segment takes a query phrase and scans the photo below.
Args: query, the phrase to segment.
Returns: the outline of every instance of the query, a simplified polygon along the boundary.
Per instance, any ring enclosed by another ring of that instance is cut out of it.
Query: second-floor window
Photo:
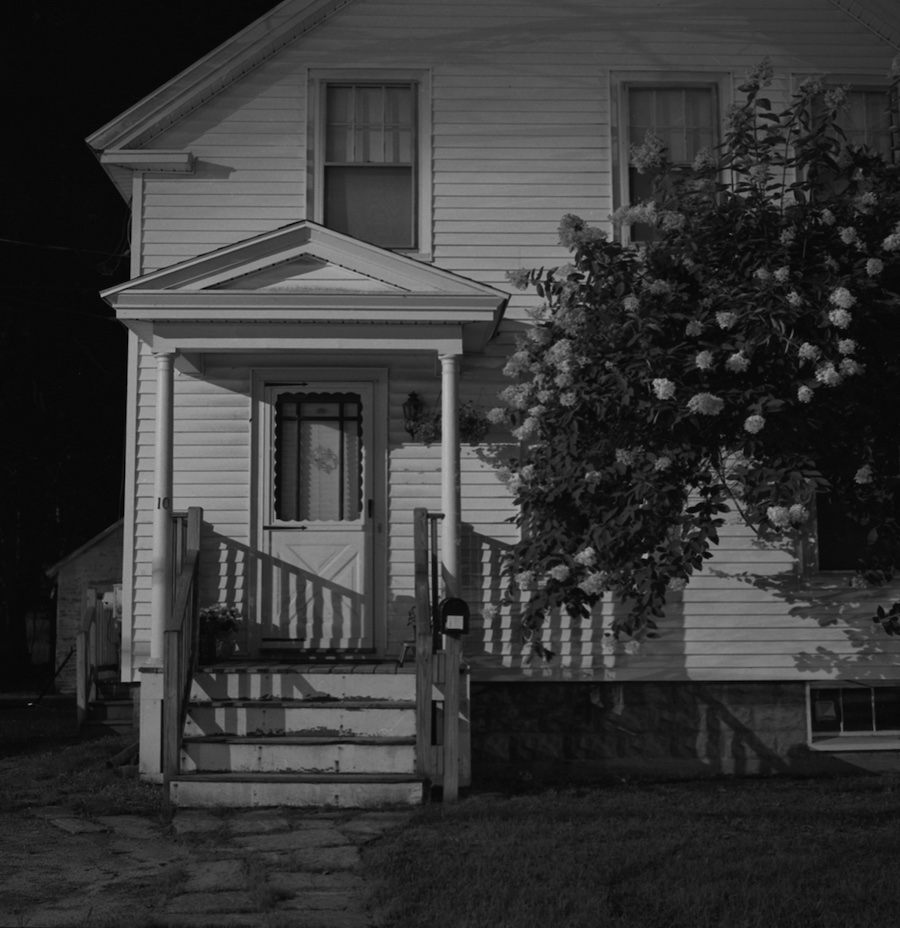
[[[324,154],[322,174],[322,222],[329,228],[386,248],[413,250],[417,248],[417,173],[416,100],[415,85],[408,83],[335,83],[327,83],[324,90]]]
[[[702,148],[713,149],[718,143],[718,113],[717,86],[713,84],[691,84],[680,85],[668,84],[652,85],[630,84],[625,87],[625,104],[627,109],[628,173],[623,179],[625,189],[623,198],[627,203],[635,204],[652,198],[654,175],[650,172],[640,173],[631,154],[632,146],[643,146],[649,132],[666,146],[667,158],[675,165],[691,165]],[[632,226],[631,241],[647,241],[653,237],[653,230],[644,226]]]

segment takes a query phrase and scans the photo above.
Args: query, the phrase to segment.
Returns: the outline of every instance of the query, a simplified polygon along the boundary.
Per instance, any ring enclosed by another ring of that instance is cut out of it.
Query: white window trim
[[[308,69],[307,90],[308,97],[306,217],[323,225],[324,211],[324,150],[325,88],[328,83],[356,81],[378,83],[407,82],[416,85],[417,154],[416,172],[417,218],[417,249],[392,249],[400,253],[424,261],[431,261],[433,254],[432,217],[433,213],[432,114],[431,74],[427,69],[366,69],[337,68],[333,69]]]
[[[673,88],[689,86],[706,86],[715,89],[718,114],[718,141],[724,138],[726,110],[733,99],[733,77],[730,72],[708,71],[687,71],[667,70],[663,71],[618,71],[610,73],[610,143],[613,196],[614,209],[626,204],[629,185],[628,171],[630,156],[628,90],[634,87],[652,87],[669,86]],[[621,244],[630,244],[630,228],[622,226],[619,231]]]
[[[806,706],[807,742],[810,750],[817,752],[834,753],[885,751],[900,751],[900,731],[831,733],[813,735],[812,726],[812,694],[819,689],[851,689],[861,686],[867,689],[873,689],[878,686],[900,686],[900,679],[891,681],[861,681],[857,682],[839,681],[824,681],[806,684]]]

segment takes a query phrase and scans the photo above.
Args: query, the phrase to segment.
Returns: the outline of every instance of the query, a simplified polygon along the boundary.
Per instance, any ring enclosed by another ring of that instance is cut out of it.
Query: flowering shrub
[[[482,407],[467,401],[459,403],[458,418],[459,439],[464,443],[479,444],[486,436],[490,426],[489,421]],[[441,441],[442,434],[442,415],[440,410],[433,412],[427,412],[421,415],[415,420],[411,420],[409,424],[412,428],[412,435],[415,440],[427,445]]]
[[[234,637],[240,629],[242,624],[241,611],[236,607],[219,604],[214,606],[208,606],[201,609],[199,613],[201,635],[209,636],[218,641],[226,641]]]
[[[769,76],[765,65],[748,75],[745,102],[733,108],[724,145],[686,168],[670,165],[659,142],[650,138],[636,159],[657,173],[654,202],[617,210],[613,222],[651,224],[655,240],[636,248],[624,246],[571,214],[562,220],[559,239],[573,252],[572,264],[549,271],[518,271],[510,275],[516,286],[534,286],[546,302],[505,369],[517,381],[500,394],[505,406],[490,418],[505,418],[524,447],[511,475],[524,535],[506,564],[511,591],[528,590],[527,627],[538,628],[547,609],[563,607],[574,615],[587,615],[601,593],[608,591],[632,606],[615,621],[614,630],[641,638],[663,613],[667,592],[682,587],[710,556],[726,512],[737,511],[762,537],[799,532],[811,517],[816,492],[829,490],[870,530],[870,557],[859,569],[871,580],[891,572],[899,553],[891,468],[885,450],[900,444],[900,169],[866,148],[850,144],[834,123],[842,97],[810,79],[781,113],[760,93]],[[900,68],[894,63],[892,95],[896,92]]]

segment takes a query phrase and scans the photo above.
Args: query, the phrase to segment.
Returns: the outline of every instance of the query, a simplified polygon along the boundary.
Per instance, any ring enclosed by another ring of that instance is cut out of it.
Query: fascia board
[[[116,149],[102,152],[100,156],[100,162],[104,167],[115,166],[132,170],[154,172],[193,173],[195,160],[192,154],[186,151],[147,149],[128,150]]]

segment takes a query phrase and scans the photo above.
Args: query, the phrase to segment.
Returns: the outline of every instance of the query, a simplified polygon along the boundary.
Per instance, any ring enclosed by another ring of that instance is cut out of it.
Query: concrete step
[[[198,701],[248,699],[300,700],[305,699],[346,699],[415,700],[415,676],[413,667],[398,668],[395,661],[354,665],[297,665],[273,666],[248,664],[224,667],[202,668],[194,677],[190,699]]]
[[[415,736],[415,702],[384,700],[329,701],[307,700],[215,700],[207,703],[189,703],[184,733],[189,737],[226,734],[244,736],[256,734],[273,735],[287,735],[294,734],[397,737]]]
[[[185,738],[182,746],[181,769],[182,773],[203,772],[335,774],[370,774],[411,775],[415,773],[415,738],[260,737],[224,737]]]
[[[345,775],[251,774],[233,774],[185,774],[172,779],[170,783],[170,799],[177,807],[230,807],[239,808],[273,806],[330,806],[350,808],[373,807],[395,804],[419,804],[424,799],[424,783],[416,777],[349,774]]]

